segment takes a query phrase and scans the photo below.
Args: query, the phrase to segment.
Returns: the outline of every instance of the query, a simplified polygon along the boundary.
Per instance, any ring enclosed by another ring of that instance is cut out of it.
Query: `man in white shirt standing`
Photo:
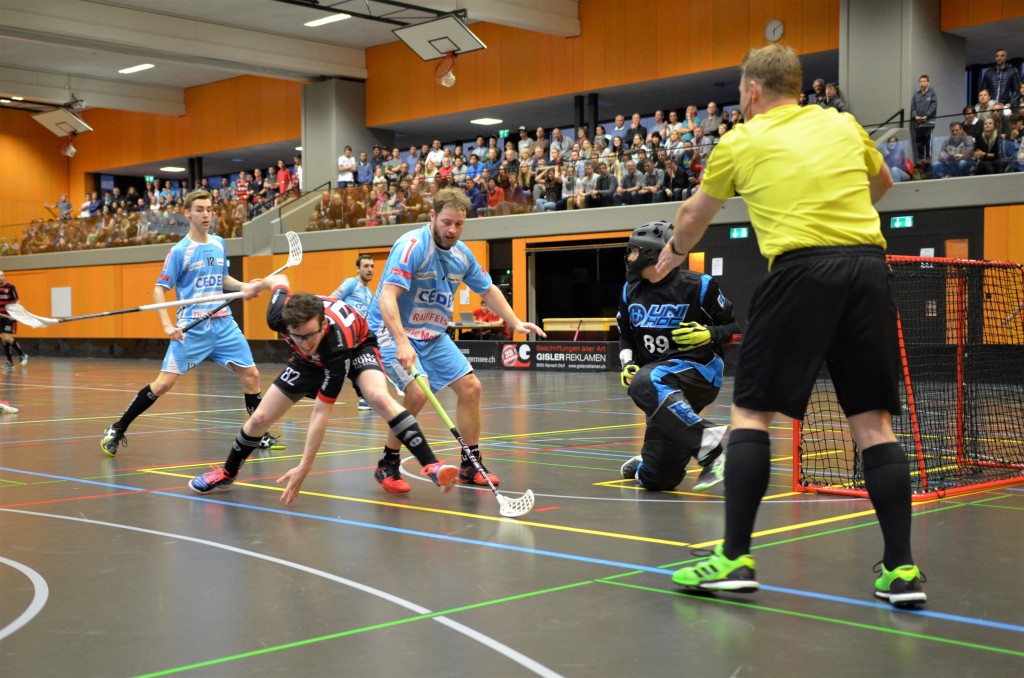
[[[352,150],[351,146],[345,146],[343,154],[338,158],[338,187],[347,187],[354,184],[357,161],[352,155]]]

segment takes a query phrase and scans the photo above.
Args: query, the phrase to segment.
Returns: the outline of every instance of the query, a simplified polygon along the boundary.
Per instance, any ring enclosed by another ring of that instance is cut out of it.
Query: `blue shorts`
[[[429,379],[431,390],[435,393],[473,371],[467,359],[458,348],[452,338],[445,333],[433,339],[424,341],[410,340],[417,356],[416,369]],[[396,386],[403,389],[413,379],[396,360],[396,347],[392,336],[384,329],[378,336],[381,358],[386,375]]]
[[[160,371],[177,374],[184,374],[207,358],[229,369],[231,364],[244,368],[255,366],[250,346],[233,318],[227,316],[203,322],[185,334],[184,341],[171,341]]]

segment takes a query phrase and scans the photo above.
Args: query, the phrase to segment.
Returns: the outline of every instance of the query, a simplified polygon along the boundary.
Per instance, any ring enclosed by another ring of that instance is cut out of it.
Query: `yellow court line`
[[[614,487],[618,489],[625,489],[640,492],[647,492],[646,489],[636,484],[633,479],[617,479],[615,480],[592,483],[593,487]],[[660,491],[659,494],[666,495],[675,495],[701,497],[715,499],[721,499],[723,495],[710,495],[705,493],[701,493],[673,490],[667,491]],[[631,485],[622,485],[622,483],[634,483]]]
[[[545,529],[634,541],[682,547],[692,546],[687,542],[672,541],[639,536],[540,523],[441,509],[388,502],[347,496],[313,492],[302,490],[301,495],[325,498],[432,513],[497,522],[525,525]],[[282,492],[282,487],[235,481],[232,485]],[[146,469],[139,472],[182,478],[191,478],[191,475],[169,472],[156,469]]]

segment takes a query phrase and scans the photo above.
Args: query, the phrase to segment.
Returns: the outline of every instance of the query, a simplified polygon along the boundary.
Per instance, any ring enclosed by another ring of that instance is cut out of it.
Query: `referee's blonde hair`
[[[764,47],[750,50],[744,58],[742,65],[742,77],[748,81],[753,80],[758,82],[768,99],[788,97],[797,98],[802,88],[802,67],[795,51],[790,47],[778,44],[771,44]]]

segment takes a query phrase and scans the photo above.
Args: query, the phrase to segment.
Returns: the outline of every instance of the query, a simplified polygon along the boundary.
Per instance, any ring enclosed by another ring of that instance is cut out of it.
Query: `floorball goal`
[[[893,419],[894,431],[910,458],[915,501],[1024,481],[1024,269],[1015,263],[916,257],[888,256],[888,260],[898,308],[900,350],[902,355],[902,413]],[[816,384],[802,422],[794,422],[794,490],[801,491],[866,496],[861,455],[851,436],[825,367]]]

